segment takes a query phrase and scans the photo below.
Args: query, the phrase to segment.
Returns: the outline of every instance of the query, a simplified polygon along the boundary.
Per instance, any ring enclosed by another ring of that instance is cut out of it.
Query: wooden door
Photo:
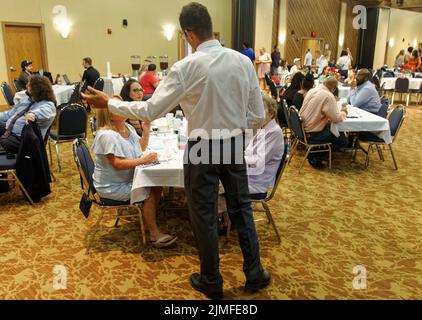
[[[48,71],[48,67],[45,42],[44,29],[43,25],[35,24],[3,23],[3,35],[5,48],[9,82],[10,86],[13,87],[13,80],[18,78],[21,71],[21,62],[24,60],[32,61],[33,65],[33,73],[41,69]]]

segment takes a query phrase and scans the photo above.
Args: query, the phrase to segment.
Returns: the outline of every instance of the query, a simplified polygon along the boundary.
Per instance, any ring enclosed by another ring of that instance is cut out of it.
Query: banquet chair
[[[420,104],[419,103],[420,94],[422,93],[422,83],[421,81],[419,89],[412,89],[408,90],[410,91],[410,101],[413,94],[414,96],[415,94],[416,100],[416,105]]]
[[[9,85],[5,82],[3,82],[0,87],[3,95],[6,101],[10,107],[13,107],[14,105],[14,96],[12,91]]]
[[[145,230],[142,215],[142,206],[137,204],[131,205],[129,201],[125,202],[110,200],[101,198],[96,191],[93,180],[94,167],[95,167],[91,154],[85,140],[80,138],[73,141],[73,152],[75,164],[80,175],[83,192],[88,196],[94,206],[100,209],[100,215],[93,228],[91,237],[87,233],[87,253],[89,253],[98,231],[101,231],[101,222],[104,218],[105,212],[110,211],[118,212],[112,217],[116,218],[116,222],[114,226],[117,227],[119,219],[134,218],[139,218],[142,240],[142,242],[145,246],[146,242]],[[132,209],[137,213],[121,215],[123,211],[129,211]],[[89,212],[85,217],[89,218]]]
[[[98,90],[99,91],[103,91],[104,89],[104,79],[100,78],[96,80],[94,84],[94,89]]]
[[[271,78],[271,74],[267,72],[266,74],[265,72],[264,78],[265,76],[265,81],[268,87],[269,85],[270,87]]]
[[[386,97],[381,97],[381,107],[377,115],[383,118],[387,118],[388,113],[390,105],[390,99]]]
[[[394,162],[395,170],[398,170],[398,167],[394,152],[393,151],[392,145],[396,140],[402,125],[405,119],[406,115],[406,108],[402,104],[393,109],[388,118],[390,127],[391,135],[393,139],[391,144],[388,144],[393,161]],[[379,153],[381,160],[384,161],[384,158],[382,154],[381,146],[385,146],[387,145],[384,140],[371,133],[361,133],[359,135],[358,144],[361,145],[361,143],[368,143],[368,148],[366,152],[366,158],[365,165],[367,169],[369,166],[370,152],[375,145]],[[364,149],[361,147],[363,151]]]
[[[329,156],[329,170],[332,166],[332,143],[312,144],[308,142],[307,135],[303,127],[302,120],[297,109],[292,105],[289,110],[289,117],[290,127],[293,133],[295,140],[292,145],[292,149],[289,162],[290,163],[298,146],[301,145],[305,146],[307,150],[306,154],[299,167],[298,173],[300,173],[305,161],[310,154],[319,153],[323,153],[328,152]]]
[[[409,88],[410,83],[408,78],[397,78],[396,80],[395,87],[392,98],[392,104],[394,104],[396,94],[400,94],[400,99],[402,102],[402,96],[403,94],[407,94],[407,99],[406,106],[410,105],[409,104],[410,95]]]
[[[265,212],[268,220],[268,223],[272,225],[277,239],[280,244],[281,242],[281,238],[280,236],[269,206],[268,207],[269,202],[273,199],[277,190],[287,164],[289,161],[290,154],[289,153],[289,144],[286,138],[284,140],[284,152],[277,171],[274,185],[269,195],[268,193],[256,194],[251,194],[251,200],[252,204],[260,204],[263,209],[254,208],[253,212]],[[228,240],[231,229],[231,225],[230,220],[227,227],[227,233],[226,235]]]
[[[22,91],[22,90],[19,83],[17,79],[14,79],[13,81],[13,85],[15,89],[16,92]]]
[[[55,147],[59,172],[61,172],[61,164],[60,159],[59,144],[73,142],[73,140],[80,138],[87,141],[87,113],[85,108],[81,104],[73,104],[69,104],[58,110],[57,119],[57,131],[50,131],[49,147],[50,161],[52,163],[51,143],[53,143]]]
[[[16,154],[14,159],[8,159],[8,155],[0,155],[0,181],[7,182],[12,182],[19,187],[31,205],[34,205],[34,202],[27,191],[18,177],[16,171],[16,166],[17,158]]]
[[[271,79],[270,79],[269,83],[270,93],[271,91],[271,96],[277,101],[279,100],[277,87],[276,86],[275,82]]]

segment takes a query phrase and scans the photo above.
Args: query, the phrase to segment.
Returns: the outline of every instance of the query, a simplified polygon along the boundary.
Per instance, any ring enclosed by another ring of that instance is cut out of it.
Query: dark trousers
[[[260,261],[259,247],[249,193],[247,173],[242,150],[236,149],[235,138],[222,141],[218,140],[210,141],[201,140],[196,142],[190,141],[186,150],[184,167],[185,183],[191,223],[196,238],[200,261],[200,272],[204,283],[215,284],[222,283],[223,280],[219,270],[218,206],[219,180],[224,186],[229,216],[238,233],[239,242],[244,259],[243,270],[248,280],[252,281],[259,277],[263,271]],[[193,158],[205,151],[210,153],[208,159],[214,158],[213,163],[198,163]],[[223,164],[223,158],[227,156],[227,152],[231,152],[231,164]],[[212,154],[211,145],[220,147],[220,155]],[[241,164],[234,163],[235,155],[240,156]],[[199,143],[205,147],[196,153]],[[222,152],[223,148],[226,151],[228,146],[231,150]]]
[[[311,144],[331,143],[334,151],[342,148],[346,148],[348,145],[348,140],[345,136],[341,135],[337,137],[333,134],[331,132],[329,128],[327,128],[320,132],[315,132],[311,133],[309,139],[308,137],[308,142]]]
[[[21,139],[15,135],[11,135],[7,138],[1,138],[1,136],[5,133],[6,129],[5,124],[1,123],[0,124],[0,144],[8,153],[17,154],[19,147]]]
[[[348,147],[349,141],[345,136],[341,135],[338,137],[331,133],[330,129],[326,127],[323,131],[310,133],[310,137],[308,139],[308,144],[315,144],[332,143],[332,150],[334,151]],[[314,159],[318,159],[325,160],[326,154],[316,153],[318,154],[310,154],[308,158],[310,160]]]

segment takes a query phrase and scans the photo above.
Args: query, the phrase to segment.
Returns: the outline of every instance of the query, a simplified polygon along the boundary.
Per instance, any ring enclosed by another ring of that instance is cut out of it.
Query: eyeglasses
[[[137,89],[133,89],[132,91],[137,93],[142,92],[144,92],[144,90],[139,88],[135,88]]]

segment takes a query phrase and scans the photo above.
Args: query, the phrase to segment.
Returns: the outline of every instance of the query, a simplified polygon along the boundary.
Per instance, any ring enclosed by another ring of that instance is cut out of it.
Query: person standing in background
[[[277,46],[274,46],[274,50],[271,55],[271,61],[272,59],[271,68],[271,74],[273,75],[277,75],[278,73],[278,69],[280,65],[281,55],[280,57],[280,52]]]
[[[243,51],[242,49],[241,53],[246,56],[250,59],[252,63],[254,63],[256,59],[254,50],[251,48],[247,42],[244,42],[243,45]]]
[[[272,61],[270,56],[263,47],[259,49],[259,57],[256,63],[258,65],[258,69],[257,71],[261,90],[266,90],[267,88],[266,82],[265,79],[265,74],[270,72],[270,68]]]
[[[316,51],[316,55],[317,59],[316,60],[316,64],[317,74],[320,75],[323,73],[325,67],[327,67],[329,62],[328,61],[328,60],[322,53],[319,49],[317,50]]]
[[[147,71],[144,75],[140,77],[139,82],[142,87],[144,91],[144,95],[148,98],[150,98],[152,94],[153,94],[159,83],[159,82],[156,76],[156,65],[152,63],[148,67]]]
[[[213,38],[212,22],[207,8],[201,4],[193,2],[183,7],[179,20],[181,28],[188,42],[196,52],[173,65],[172,69],[149,101],[125,102],[111,99],[104,93],[88,87],[91,95],[81,94],[95,108],[108,108],[113,114],[150,121],[160,118],[180,103],[189,122],[189,140],[185,153],[184,169],[186,194],[191,222],[197,243],[200,261],[200,273],[191,274],[190,283],[193,288],[213,299],[223,299],[223,278],[220,273],[219,258],[218,217],[217,211],[220,180],[224,187],[230,220],[238,232],[238,237],[244,260],[243,268],[246,278],[244,291],[252,293],[269,286],[271,279],[271,274],[263,268],[260,259],[259,243],[256,232],[248,186],[247,170],[244,158],[244,131],[248,128],[257,129],[265,119],[264,106],[255,71],[250,59],[236,51],[222,47],[220,43]],[[211,154],[216,145],[223,151],[219,155]]]
[[[404,64],[406,65],[409,61],[410,57],[411,59],[412,53],[414,48],[412,47],[408,47],[407,51],[404,58]]]
[[[313,56],[310,50],[311,49],[307,49],[307,54],[306,52],[304,63],[304,67],[311,67],[312,65]]]
[[[401,50],[397,56],[396,55],[394,66],[395,68],[400,69],[405,65],[405,50]]]
[[[92,59],[88,57],[87,57],[83,59],[82,66],[83,66],[85,70],[82,76],[82,81],[86,81],[86,86],[90,86],[93,87],[96,80],[100,78],[100,74],[92,65]]]

